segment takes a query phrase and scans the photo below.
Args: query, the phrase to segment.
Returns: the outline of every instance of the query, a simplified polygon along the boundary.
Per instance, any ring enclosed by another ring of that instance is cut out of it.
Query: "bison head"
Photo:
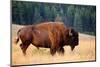
[[[73,50],[75,47],[76,46],[79,44],[79,37],[78,32],[77,32],[73,29],[69,29],[69,31],[67,31],[68,34],[66,38],[67,42],[66,40],[66,44],[70,46],[72,51],[73,51]]]

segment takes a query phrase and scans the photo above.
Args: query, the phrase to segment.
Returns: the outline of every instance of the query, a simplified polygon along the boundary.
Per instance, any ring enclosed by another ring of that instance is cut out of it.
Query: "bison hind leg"
[[[20,47],[23,53],[23,55],[27,55],[26,54],[25,48],[23,44],[20,44]]]
[[[26,51],[28,47],[30,44],[31,43],[27,41],[25,42],[21,44],[20,43],[20,47],[24,55],[26,55]]]
[[[39,50],[39,47],[36,48]]]

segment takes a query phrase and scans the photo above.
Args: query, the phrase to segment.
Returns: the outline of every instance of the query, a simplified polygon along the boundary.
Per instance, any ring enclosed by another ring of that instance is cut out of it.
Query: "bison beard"
[[[62,48],[66,45],[67,45],[71,46],[71,50],[73,50],[75,47],[76,46],[78,45],[78,39],[79,41],[78,37],[78,33],[73,29],[66,27],[63,23],[57,22],[51,22],[53,23],[49,22],[45,22],[47,23],[35,24],[37,25],[31,25],[24,27],[19,30],[17,34],[18,36],[17,40],[16,38],[16,44],[19,40],[19,38],[21,39],[22,43],[20,45],[21,50],[22,50],[24,55],[26,55],[26,51],[29,45],[32,44],[38,48],[40,47],[49,48],[50,48],[50,52],[52,56],[53,55],[57,52],[61,54],[64,54],[64,48]]]

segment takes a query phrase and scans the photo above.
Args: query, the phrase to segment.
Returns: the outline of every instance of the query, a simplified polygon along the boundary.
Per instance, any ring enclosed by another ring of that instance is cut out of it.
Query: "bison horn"
[[[69,35],[72,36],[72,33],[70,28],[69,31]]]

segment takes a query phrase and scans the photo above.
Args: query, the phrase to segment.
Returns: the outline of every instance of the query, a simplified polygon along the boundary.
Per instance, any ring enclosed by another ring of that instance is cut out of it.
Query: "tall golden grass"
[[[50,50],[46,48],[40,48],[39,50],[35,47],[32,45],[30,45],[26,53],[28,54],[25,56],[23,56],[22,52],[19,46],[19,45],[21,42],[21,41],[17,44],[14,43],[14,39],[17,35],[16,34],[19,28],[20,30],[20,28],[24,26],[16,25],[12,24],[12,65],[21,65],[34,64],[38,64],[53,63],[58,63],[67,62],[71,62],[86,61],[94,61],[96,60],[95,56],[96,57],[95,53],[96,54],[95,48],[96,50],[95,46],[96,48],[95,40],[95,36],[92,36],[84,34],[79,34],[79,45],[76,47],[75,48],[73,52],[71,50],[69,46],[65,46],[64,49],[65,49],[65,53],[64,55],[60,55],[56,53],[56,55],[52,56],[51,57]]]

